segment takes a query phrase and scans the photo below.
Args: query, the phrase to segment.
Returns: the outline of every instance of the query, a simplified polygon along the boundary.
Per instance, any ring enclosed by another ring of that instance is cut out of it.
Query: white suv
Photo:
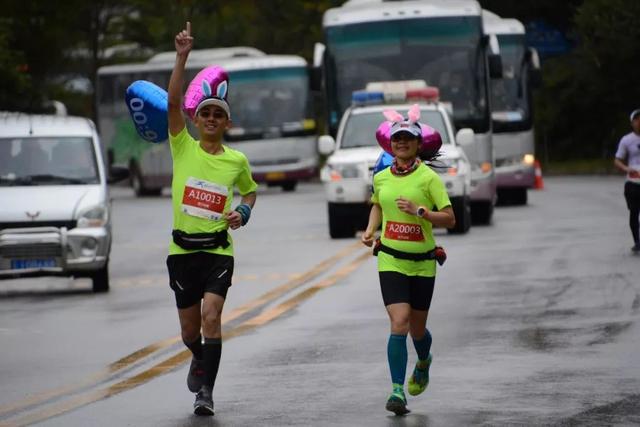
[[[109,288],[108,263],[111,244],[110,203],[107,188],[107,179],[98,136],[94,124],[88,119],[76,117],[35,115],[0,112],[0,198],[2,205],[0,212],[0,279],[35,276],[56,275],[92,278],[93,292],[106,292]],[[114,180],[127,178],[127,170],[113,168]]]
[[[329,135],[319,137],[319,151],[325,155],[330,155],[320,175],[325,187],[328,204],[329,230],[331,238],[353,237],[356,231],[366,228],[370,206],[374,167],[382,152],[375,138],[375,132],[380,123],[384,120],[383,111],[391,108],[406,116],[411,104],[379,104],[373,105],[352,106],[345,111],[338,129],[337,142]],[[421,116],[420,121],[434,128],[441,134],[442,140],[441,156],[429,165],[441,176],[448,192],[456,218],[456,226],[448,231],[452,233],[466,233],[470,226],[470,164],[460,145],[473,145],[474,134],[471,129],[461,129],[455,137],[453,124],[446,106],[438,102],[421,103]]]

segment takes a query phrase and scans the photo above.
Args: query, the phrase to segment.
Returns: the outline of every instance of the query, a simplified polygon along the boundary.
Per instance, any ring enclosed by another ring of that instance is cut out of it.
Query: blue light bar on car
[[[379,92],[367,91],[362,90],[360,91],[354,91],[352,94],[352,103],[360,105],[367,104],[379,104],[384,103],[385,98],[383,92]]]

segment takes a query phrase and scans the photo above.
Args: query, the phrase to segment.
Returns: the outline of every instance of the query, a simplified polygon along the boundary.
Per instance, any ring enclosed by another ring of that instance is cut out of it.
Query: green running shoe
[[[420,362],[416,363],[413,373],[409,379],[408,384],[408,391],[411,396],[416,396],[424,392],[427,387],[429,383],[429,369],[432,362],[432,356],[430,353],[426,361],[426,367],[419,367]]]
[[[394,384],[393,391],[389,397],[386,403],[386,410],[393,412],[397,416],[405,415],[411,411],[406,407],[407,403],[405,395],[403,390],[403,386],[398,384]]]

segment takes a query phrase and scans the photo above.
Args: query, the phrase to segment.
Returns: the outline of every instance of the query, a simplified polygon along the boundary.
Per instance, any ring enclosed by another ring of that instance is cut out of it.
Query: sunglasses
[[[212,111],[208,110],[203,110],[198,113],[199,116],[206,119],[210,117],[214,118],[215,119],[222,119],[226,118],[226,114],[224,111],[216,110]]]

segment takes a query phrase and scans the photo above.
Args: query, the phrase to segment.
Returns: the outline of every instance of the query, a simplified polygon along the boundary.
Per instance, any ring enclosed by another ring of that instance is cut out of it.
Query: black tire
[[[528,200],[527,188],[523,187],[516,188],[501,188],[497,190],[498,198],[498,205],[503,206],[526,205]]]
[[[356,231],[350,215],[346,215],[341,206],[337,206],[332,203],[328,204],[329,229],[330,237],[335,239],[338,238],[353,238]]]
[[[464,197],[460,198],[455,198],[451,200],[456,222],[455,226],[446,230],[451,234],[463,234],[467,233],[470,228],[471,224],[471,211],[470,202],[468,197]]]
[[[94,293],[105,293],[109,291],[109,283],[108,262],[103,268],[97,271],[90,276],[92,280],[92,288]]]
[[[526,205],[528,200],[528,193],[526,188],[516,188],[518,189],[514,189],[514,192],[512,198],[514,204],[517,205]]]
[[[291,181],[284,181],[281,185],[282,188],[284,192],[291,192],[295,191],[297,185],[297,181],[293,180],[289,180]]]
[[[136,196],[140,197],[155,196],[160,196],[162,192],[162,188],[150,187],[146,186],[143,178],[139,169],[135,163],[130,166],[130,179],[131,185],[135,192]]]
[[[493,202],[475,202],[471,204],[471,216],[472,224],[487,225],[491,224],[494,208]]]

